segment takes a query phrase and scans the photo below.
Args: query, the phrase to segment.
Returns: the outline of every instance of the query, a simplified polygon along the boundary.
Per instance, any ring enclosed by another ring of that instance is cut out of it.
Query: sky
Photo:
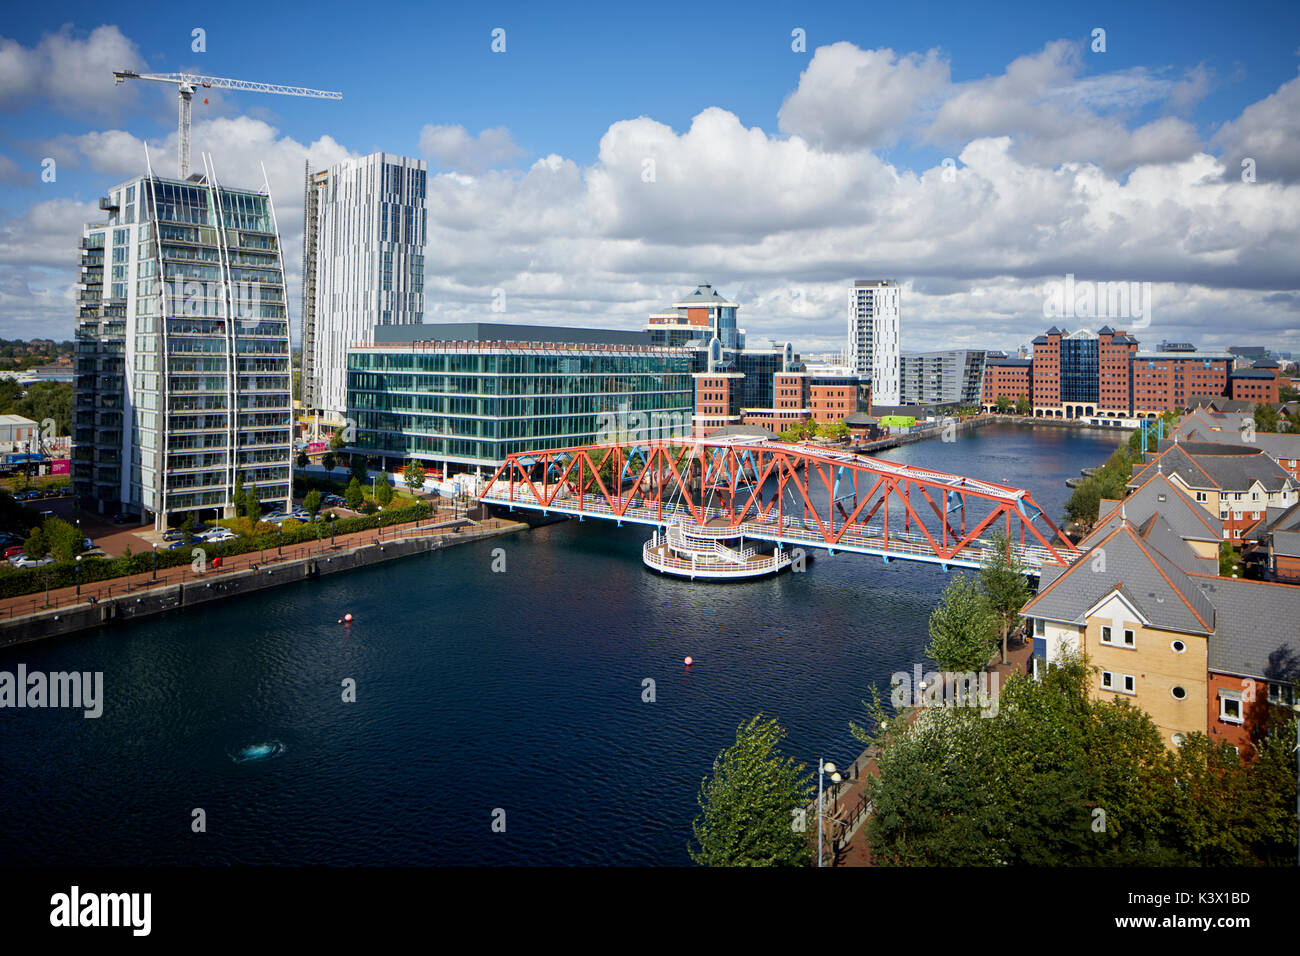
[[[900,283],[902,348],[1016,348],[1051,326],[1132,328],[1145,347],[1190,340],[1203,349],[1255,344],[1300,353],[1300,3],[1229,5],[1196,2],[805,4],[386,4],[370,7],[324,1],[309,8],[271,4],[25,4],[0,23],[0,337],[71,339],[76,312],[77,248],[83,224],[100,220],[98,197],[144,170],[146,146],[156,171],[175,173],[177,93],[165,83],[113,82],[111,70],[185,71],[343,92],[341,101],[210,90],[194,99],[193,153],[210,152],[221,181],[260,187],[265,166],[284,242],[294,336],[298,336],[304,162],[318,168],[380,150],[430,161],[425,319],[641,328],[646,317],[706,281],[737,302],[751,344],[791,341],[805,355],[844,348],[848,291],[854,279],[894,278]],[[1069,275],[1080,289],[1118,282],[1151,284],[1142,315],[1048,314]]]

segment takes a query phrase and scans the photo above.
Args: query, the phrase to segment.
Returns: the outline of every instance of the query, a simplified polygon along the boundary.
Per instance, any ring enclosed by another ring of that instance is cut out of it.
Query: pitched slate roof
[[[1089,547],[1100,538],[1102,529],[1107,533],[1119,523],[1122,513],[1129,521],[1144,525],[1153,514],[1160,513],[1181,539],[1216,542],[1223,540],[1223,521],[1197,504],[1165,474],[1153,473],[1143,484],[1123,501],[1121,508],[1118,503],[1104,515],[1096,529],[1079,544],[1081,548]]]
[[[1300,531],[1288,530],[1286,531],[1274,531],[1272,535],[1273,553],[1289,557],[1300,557]]]
[[[1293,484],[1292,476],[1269,455],[1254,445],[1195,442],[1177,442],[1156,457],[1130,481],[1129,487],[1137,487],[1155,473],[1176,474],[1191,488],[1236,491],[1245,490],[1258,481],[1266,491],[1277,492]]]
[[[1083,624],[1088,611],[1117,588],[1155,628],[1189,634],[1209,634],[1214,630],[1214,607],[1195,585],[1188,574],[1141,539],[1136,529],[1128,523],[1123,523],[1044,587],[1040,580],[1040,592],[1021,611],[1029,617]]]
[[[1215,632],[1210,636],[1208,667],[1212,671],[1250,677],[1279,680],[1287,679],[1283,662],[1290,654],[1300,653],[1300,587],[1196,574],[1193,579],[1201,595],[1213,603],[1217,611]]]

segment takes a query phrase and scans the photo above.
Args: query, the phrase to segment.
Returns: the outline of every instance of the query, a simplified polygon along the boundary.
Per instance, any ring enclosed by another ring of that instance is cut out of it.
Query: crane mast
[[[124,70],[114,71],[115,85],[121,85],[127,78],[175,84],[178,89],[178,162],[179,176],[182,180],[188,177],[190,165],[190,132],[193,94],[197,88],[227,89],[336,100],[342,100],[342,92],[328,91],[187,73],[147,74]]]

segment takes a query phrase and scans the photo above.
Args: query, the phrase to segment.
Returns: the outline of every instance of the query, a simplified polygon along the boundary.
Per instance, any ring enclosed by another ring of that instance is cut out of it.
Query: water
[[[745,584],[694,584],[654,576],[640,564],[645,529],[572,521],[102,631],[0,652],[0,669],[104,671],[104,716],[86,720],[80,710],[0,710],[0,864],[685,864],[699,784],[739,723],[760,711],[780,718],[789,733],[786,750],[812,765],[819,755],[846,765],[860,753],[847,722],[860,719],[868,685],[922,660],[928,614],[948,577],[934,566],[845,555],[818,558],[805,573]],[[948,444],[927,440],[883,456],[1026,487],[1054,519],[1068,496],[1063,480],[1107,458],[1121,435],[998,425]],[[505,573],[492,573],[494,548],[505,548]],[[204,810],[206,833],[191,832],[197,808]],[[655,703],[641,700],[646,678],[655,681]],[[355,703],[343,703],[346,679],[355,680]],[[491,829],[497,809],[504,810],[505,833]]]

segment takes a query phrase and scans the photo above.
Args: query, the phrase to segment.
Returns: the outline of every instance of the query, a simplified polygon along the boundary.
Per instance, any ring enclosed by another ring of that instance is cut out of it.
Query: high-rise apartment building
[[[426,216],[427,162],[381,152],[344,162],[323,171],[307,172],[304,207],[303,307],[303,406],[342,416],[347,404],[346,352],[351,346],[373,344],[375,326],[422,324],[424,317],[424,253],[427,237]]]
[[[874,403],[895,406],[900,403],[899,363],[900,337],[899,287],[895,280],[857,280],[849,293],[848,314],[848,356],[852,369],[860,375],[870,375]]]
[[[976,405],[980,403],[986,356],[985,350],[943,350],[924,352],[904,352],[900,354],[900,386],[901,404],[938,405]]]
[[[99,203],[108,220],[85,226],[82,242],[77,343],[73,473],[74,493],[101,512],[148,513],[160,529],[177,514],[213,517],[229,515],[237,476],[266,503],[287,505],[291,496],[292,423],[290,349],[280,240],[269,188],[254,190],[221,186],[211,171],[180,180],[149,174],[121,184]]]

